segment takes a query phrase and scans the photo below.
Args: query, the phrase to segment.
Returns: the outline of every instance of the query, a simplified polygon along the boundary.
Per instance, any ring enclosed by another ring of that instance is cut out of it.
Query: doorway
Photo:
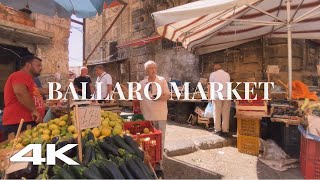
[[[0,44],[0,110],[4,110],[4,88],[6,81],[10,75],[11,74],[16,71],[20,69],[20,57],[21,57],[32,54],[27,50],[29,49],[21,47]]]

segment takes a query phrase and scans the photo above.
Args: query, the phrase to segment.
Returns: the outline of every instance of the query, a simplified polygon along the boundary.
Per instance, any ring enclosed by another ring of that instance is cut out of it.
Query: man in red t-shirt
[[[21,63],[22,69],[10,75],[7,80],[4,89],[4,99],[5,105],[3,117],[3,122],[4,138],[7,138],[9,133],[14,132],[16,133],[21,119],[24,119],[24,123],[22,129],[25,130],[28,124],[34,126],[38,123],[42,122],[45,112],[45,104],[39,90],[33,80],[33,77],[39,76],[42,69],[41,59],[32,55],[26,56],[21,59]]]

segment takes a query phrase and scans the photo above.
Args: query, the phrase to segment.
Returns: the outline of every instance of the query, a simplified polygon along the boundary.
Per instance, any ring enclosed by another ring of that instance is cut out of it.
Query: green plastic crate
[[[126,119],[131,121],[135,121],[139,120],[142,121],[140,120],[145,120],[142,114],[133,114],[131,115],[120,115],[121,118]]]

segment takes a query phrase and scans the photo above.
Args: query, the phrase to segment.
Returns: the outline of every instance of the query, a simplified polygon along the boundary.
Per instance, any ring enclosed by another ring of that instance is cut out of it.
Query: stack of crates
[[[259,118],[239,117],[237,119],[237,147],[239,152],[257,156],[258,154],[259,156],[260,136],[260,120]]]
[[[301,138],[300,159],[300,166],[301,172],[305,179],[320,179],[320,137],[316,136],[312,136],[306,132],[302,126],[299,126],[299,130],[301,133]]]
[[[266,101],[260,99],[260,100],[247,101],[247,100],[236,101],[236,105],[237,127],[237,147],[239,152],[257,156],[258,154],[259,156],[260,142],[260,120],[265,116],[268,114],[268,110],[267,103]]]

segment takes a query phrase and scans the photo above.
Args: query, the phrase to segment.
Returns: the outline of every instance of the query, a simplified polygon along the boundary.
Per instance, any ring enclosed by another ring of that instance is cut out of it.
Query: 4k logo
[[[68,144],[64,146],[58,150],[55,149],[55,144],[47,144],[46,149],[46,158],[41,157],[42,145],[40,144],[30,144],[24,148],[13,156],[10,159],[11,162],[32,162],[34,166],[35,165],[42,165],[40,164],[47,161],[47,165],[55,165],[56,163],[56,158],[58,158],[69,165],[79,165],[79,164],[65,155],[63,153],[77,146],[77,144]],[[29,152],[31,151],[33,152],[31,157],[23,157]]]

